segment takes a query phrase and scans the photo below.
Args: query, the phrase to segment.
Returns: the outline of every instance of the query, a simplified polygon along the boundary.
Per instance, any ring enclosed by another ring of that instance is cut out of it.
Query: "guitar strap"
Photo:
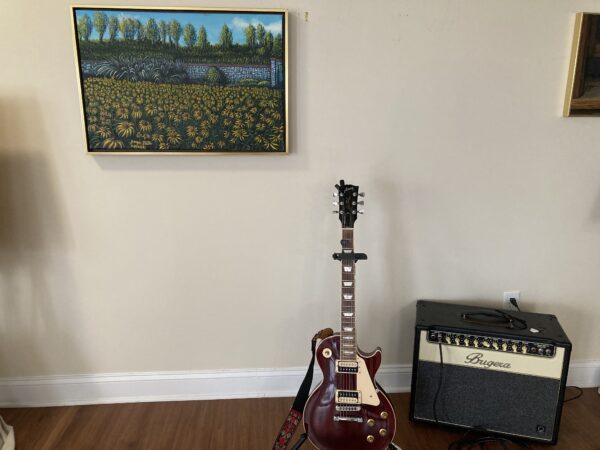
[[[306,374],[297,394],[292,406],[276,438],[273,446],[273,450],[282,450],[286,449],[298,426],[302,418],[304,408],[309,396],[312,383],[314,367],[316,345],[318,340],[325,339],[333,334],[333,330],[329,327],[320,331],[314,335],[311,341],[311,350],[312,356]]]

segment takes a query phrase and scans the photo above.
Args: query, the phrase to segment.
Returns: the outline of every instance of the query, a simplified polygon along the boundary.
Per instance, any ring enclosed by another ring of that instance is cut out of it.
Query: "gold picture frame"
[[[579,12],[576,15],[566,93],[563,111],[563,117],[576,116],[600,116],[600,14]]]
[[[98,155],[289,155],[288,11],[283,9],[166,7],[71,5],[74,50],[86,153]]]

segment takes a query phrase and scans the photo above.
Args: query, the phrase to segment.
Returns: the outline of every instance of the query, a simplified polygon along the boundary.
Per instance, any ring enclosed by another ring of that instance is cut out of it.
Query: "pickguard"
[[[358,366],[358,373],[356,374],[357,386],[357,390],[361,392],[361,403],[367,405],[377,406],[380,404],[380,400],[373,382],[370,376],[365,362],[363,358],[357,355]]]

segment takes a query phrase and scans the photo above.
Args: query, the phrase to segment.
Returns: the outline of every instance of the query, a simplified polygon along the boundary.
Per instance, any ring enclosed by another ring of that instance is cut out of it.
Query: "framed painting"
[[[223,154],[288,154],[288,59],[287,10],[167,8],[72,6],[73,31],[86,147],[89,154],[148,154],[157,155],[190,154],[206,155]]]
[[[600,116],[600,14],[578,13],[576,17],[566,95],[563,113],[564,116]]]

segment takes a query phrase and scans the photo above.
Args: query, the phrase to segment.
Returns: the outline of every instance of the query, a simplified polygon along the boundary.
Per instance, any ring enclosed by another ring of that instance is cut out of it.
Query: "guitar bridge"
[[[336,405],[335,409],[339,412],[357,412],[361,411],[362,407],[361,406],[349,405]]]
[[[337,422],[351,422],[360,423],[364,422],[362,417],[342,416],[335,416],[334,415],[333,420]]]

